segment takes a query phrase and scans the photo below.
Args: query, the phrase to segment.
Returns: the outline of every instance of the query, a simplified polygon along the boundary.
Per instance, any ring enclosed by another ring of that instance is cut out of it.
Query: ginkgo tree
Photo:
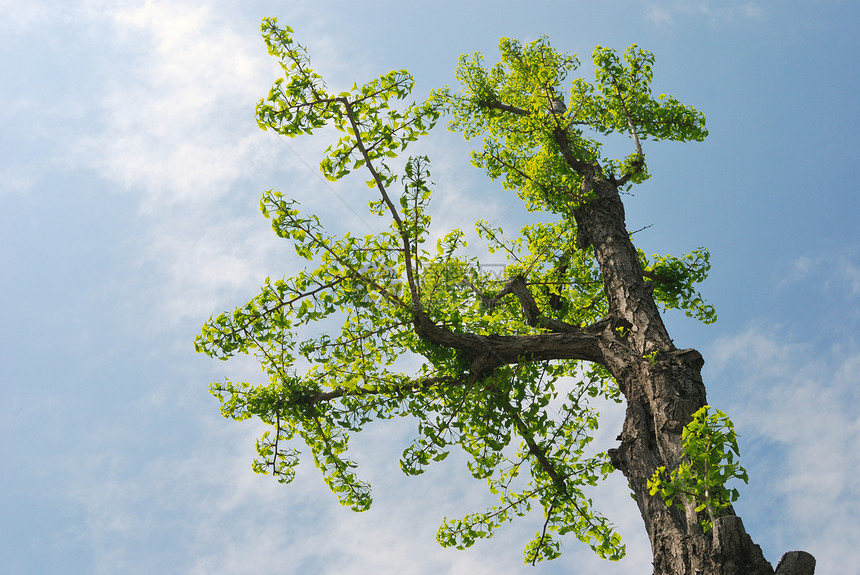
[[[255,110],[259,126],[293,138],[331,125],[342,135],[328,147],[319,168],[333,182],[359,170],[371,189],[369,211],[389,221],[386,231],[368,235],[332,235],[315,215],[302,212],[296,202],[275,189],[264,193],[260,206],[277,235],[291,241],[307,266],[280,280],[266,280],[259,295],[234,311],[210,318],[196,341],[197,350],[223,360],[239,353],[256,355],[268,379],[260,383],[221,381],[211,385],[224,416],[239,420],[256,417],[270,426],[257,442],[254,470],[290,483],[304,443],[327,483],[343,504],[359,512],[371,506],[371,493],[348,454],[348,438],[372,421],[407,415],[417,422],[416,439],[402,452],[401,470],[415,476],[457,447],[467,453],[469,471],[499,497],[497,506],[443,522],[437,537],[442,546],[467,547],[512,519],[540,509],[544,518],[525,550],[526,563],[558,557],[561,536],[571,534],[606,559],[621,559],[625,549],[619,535],[586,495],[588,489],[617,469],[625,475],[652,542],[654,574],[770,574],[774,572],[727,503],[709,506],[693,497],[665,501],[648,482],[687,465],[698,447],[685,444],[685,428],[706,402],[699,352],[675,347],[662,321],[661,310],[676,309],[709,324],[717,317],[696,289],[709,270],[708,251],[699,248],[684,256],[648,256],[631,243],[620,193],[649,178],[643,145],[651,140],[701,141],[707,134],[703,114],[669,96],[651,94],[653,54],[632,45],[623,55],[599,46],[594,52],[595,80],[565,80],[580,65],[576,57],[555,51],[544,37],[528,44],[502,38],[500,62],[488,67],[480,54],[462,56],[456,74],[460,87],[435,90],[426,101],[406,105],[414,80],[405,70],[394,71],[340,93],[331,92],[290,29],[267,17],[261,27],[270,54],[278,58],[284,72]],[[461,229],[442,234],[431,228],[429,158],[403,155],[411,143],[426,135],[444,116],[450,129],[482,142],[470,160],[543,218],[511,235],[483,220],[475,225],[481,238],[508,261],[502,273],[488,274],[467,251]],[[598,424],[598,414],[589,400],[598,396],[627,404],[618,446],[603,453],[588,448]],[[601,139],[610,134],[627,135],[631,153],[622,159],[605,156]],[[665,496],[675,483],[661,483]]]

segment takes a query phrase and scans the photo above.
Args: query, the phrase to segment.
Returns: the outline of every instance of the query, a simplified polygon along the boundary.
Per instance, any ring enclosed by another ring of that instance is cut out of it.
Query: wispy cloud
[[[662,6],[651,6],[646,11],[646,16],[647,20],[656,25],[670,25],[674,23],[674,12],[672,9]]]
[[[789,271],[780,282],[780,288],[803,282],[811,282],[820,288],[850,299],[860,296],[860,267],[857,250],[849,248],[840,250],[823,252],[818,254],[806,254],[799,256],[790,263]]]
[[[241,175],[253,159],[265,158],[264,135],[259,133],[252,119],[252,105],[270,84],[270,62],[253,35],[234,30],[229,21],[215,15],[210,7],[186,3],[152,1],[109,6],[104,13],[112,36],[105,41],[113,48],[122,51],[127,59],[125,69],[114,71],[111,78],[99,78],[106,86],[99,129],[80,143],[78,155],[119,186],[144,192],[146,209],[179,201],[221,197]]]
[[[678,19],[697,18],[703,18],[711,23],[729,23],[740,20],[759,20],[765,17],[765,10],[758,4],[754,2],[747,2],[743,3],[706,0],[699,1],[691,0],[677,0],[673,2],[658,2],[646,7],[646,19],[654,25],[665,26],[674,24]]]
[[[76,165],[93,170],[116,191],[133,194],[138,199],[143,223],[128,256],[128,271],[135,280],[117,276],[115,290],[130,290],[127,305],[150,310],[146,329],[164,332],[193,317],[202,322],[209,315],[253,297],[264,277],[284,270],[284,242],[277,239],[257,209],[260,191],[288,180],[292,184],[319,188],[319,181],[295,154],[286,150],[271,133],[261,132],[254,121],[253,107],[281,72],[259,37],[257,22],[225,5],[155,0],[126,2],[88,2],[71,18],[78,26],[99,28],[106,36],[97,40],[104,51],[115,51],[123,56],[123,67],[87,70],[87,82],[100,86],[101,99],[92,105],[94,120],[86,124],[70,147]],[[19,190],[32,184],[20,170],[7,177],[5,187]],[[320,158],[307,151],[307,144],[297,151],[312,157],[314,167]]]
[[[4,16],[0,21],[0,29],[9,34],[17,34],[25,32],[32,28],[33,25],[51,14],[51,8],[47,2],[20,0],[0,0],[0,11]]]
[[[358,515],[338,505],[309,461],[300,466],[295,483],[284,487],[269,477],[256,476],[249,470],[255,436],[260,433],[260,424],[219,423],[212,416],[188,426],[202,441],[161,447],[159,455],[138,461],[134,454],[147,436],[145,409],[132,411],[136,421],[116,430],[100,429],[89,456],[79,456],[62,467],[71,480],[71,497],[86,510],[87,539],[94,551],[97,573],[145,574],[154,572],[223,574],[274,570],[285,573],[313,572],[323,575],[343,573],[473,573],[477,575],[568,573],[573,564],[582,575],[633,575],[650,561],[650,549],[634,503],[629,499],[624,478],[619,476],[601,497],[602,508],[614,521],[633,524],[622,531],[630,544],[631,556],[618,564],[599,560],[589,549],[571,537],[564,538],[564,555],[557,561],[539,564],[537,569],[522,564],[522,549],[542,523],[539,513],[501,528],[495,538],[463,551],[439,548],[434,534],[444,515],[458,516],[494,502],[484,483],[470,478],[457,454],[417,478],[404,477],[397,467],[397,455],[410,439],[414,423],[404,420],[387,422],[385,428],[368,430],[354,445],[360,474],[374,484],[375,502],[372,510]]]
[[[113,70],[111,76],[94,79],[105,84],[105,95],[101,102],[101,121],[95,132],[80,140],[75,157],[97,169],[103,176],[123,188],[142,192],[145,212],[178,202],[216,200],[228,192],[231,185],[247,176],[251,165],[256,173],[277,170],[284,152],[272,144],[271,136],[259,131],[254,120],[253,106],[268,92],[273,79],[283,74],[274,58],[268,55],[258,32],[259,22],[250,20],[229,3],[211,4],[153,0],[105,5],[95,18],[102,18],[109,32],[105,49],[119,50],[127,59],[123,70]],[[346,70],[339,55],[347,49],[325,33],[313,38],[314,67],[334,71],[334,85],[342,73],[357,74],[356,69]]]
[[[30,166],[9,166],[0,168],[0,195],[7,193],[19,193],[29,191],[38,180],[35,167]]]
[[[715,362],[717,382],[732,386],[734,403],[729,410],[735,419],[745,444],[758,459],[746,460],[755,470],[752,489],[769,501],[773,511],[759,511],[767,514],[771,541],[801,546],[816,555],[821,572],[846,571],[841,557],[851,553],[860,532],[856,519],[857,509],[844,503],[858,501],[860,486],[855,479],[860,473],[860,458],[856,446],[860,440],[860,394],[860,347],[855,343],[842,343],[823,350],[806,343],[788,340],[777,331],[752,328],[740,334],[719,340],[711,356]]]

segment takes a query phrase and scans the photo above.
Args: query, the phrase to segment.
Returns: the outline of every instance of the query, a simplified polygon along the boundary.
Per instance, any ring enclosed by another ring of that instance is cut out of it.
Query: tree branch
[[[529,326],[543,328],[553,332],[569,333],[581,331],[581,327],[562,321],[543,317],[532,294],[529,290],[522,275],[510,279],[503,288],[496,296],[489,298],[480,293],[474,285],[469,284],[478,293],[485,305],[493,309],[504,296],[511,294],[515,295],[519,301]]]
[[[361,133],[353,111],[351,102],[345,97],[339,99],[344,104],[347,115],[355,135],[357,145],[365,161],[365,165],[370,172],[384,201],[396,224],[403,243],[403,250],[407,279],[412,297],[415,316],[424,316],[417,288],[415,283],[409,236],[397,210],[390,198],[379,174],[374,167],[368,152],[361,138]]]
[[[503,408],[513,420],[518,432],[526,443],[530,452],[537,460],[543,470],[550,478],[558,490],[561,495],[568,496],[568,489],[564,477],[561,476],[549,460],[544,450],[537,444],[525,423],[515,409],[506,400],[502,404]]]
[[[459,380],[451,377],[434,378],[426,378],[410,380],[402,385],[395,385],[388,387],[376,385],[370,385],[353,389],[340,388],[325,392],[319,392],[303,399],[304,402],[310,405],[323,402],[328,402],[346,396],[352,396],[356,397],[400,393],[407,391],[414,391],[429,388],[436,385],[450,383],[463,383]]]
[[[491,109],[494,109],[506,112],[509,112],[517,115],[526,116],[530,115],[532,113],[529,111],[518,107],[498,102],[487,102],[479,104],[479,106]]]
[[[546,517],[536,549],[535,554],[530,565],[535,566],[538,558],[538,554],[537,552],[544,544],[547,534],[547,530],[549,526],[553,510],[557,501],[555,497],[546,513]]]
[[[416,319],[416,334],[432,344],[463,351],[471,361],[470,369],[473,374],[479,375],[487,373],[503,365],[516,364],[525,361],[576,359],[602,363],[603,359],[602,337],[603,325],[599,326],[594,331],[568,325],[564,332],[506,336],[493,334],[489,335],[480,335],[472,333],[457,333],[432,323],[426,316]]]

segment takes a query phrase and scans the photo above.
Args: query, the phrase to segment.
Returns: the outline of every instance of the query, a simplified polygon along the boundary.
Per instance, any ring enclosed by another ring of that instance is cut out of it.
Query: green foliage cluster
[[[506,188],[515,190],[529,209],[568,214],[588,197],[589,186],[584,184],[583,170],[573,166],[592,166],[595,175],[616,177],[625,183],[640,183],[648,178],[641,142],[648,139],[701,140],[707,135],[703,114],[663,94],[654,99],[651,92],[653,54],[633,45],[625,52],[623,59],[610,49],[597,47],[593,53],[596,81],[592,83],[580,78],[574,79],[566,95],[562,91],[562,81],[580,64],[574,56],[559,53],[552,49],[547,39],[543,37],[525,46],[511,39],[500,40],[501,61],[489,69],[485,68],[482,54],[461,57],[457,78],[464,87],[456,92],[448,89],[437,92],[437,96],[447,100],[452,118],[448,128],[460,131],[468,138],[484,136],[483,150],[473,153],[473,162],[486,170],[491,179],[501,178]],[[623,159],[602,158],[602,143],[594,134],[627,133],[634,142],[635,152]],[[553,101],[563,102],[562,107],[553,107]],[[571,199],[571,191],[580,191]]]
[[[300,454],[294,439],[304,441],[328,484],[344,505],[361,512],[372,504],[370,487],[358,478],[348,452],[348,436],[375,420],[411,415],[417,422],[417,438],[402,454],[401,469],[414,476],[458,446],[470,457],[469,471],[499,497],[499,506],[444,522],[437,537],[444,546],[467,547],[503,523],[540,506],[545,523],[524,552],[527,563],[557,557],[560,547],[553,535],[573,534],[603,557],[618,559],[625,551],[610,522],[594,509],[586,491],[613,470],[605,453],[589,450],[598,416],[587,400],[599,396],[620,401],[620,390],[603,366],[573,359],[536,360],[527,358],[484,372],[473,369],[473,355],[419,336],[419,326],[428,323],[447,337],[545,335],[553,321],[576,327],[595,323],[607,313],[607,300],[593,252],[575,248],[576,224],[572,211],[591,195],[587,174],[611,176],[622,186],[648,178],[640,141],[650,139],[701,140],[706,134],[702,115],[667,96],[650,97],[652,55],[633,46],[622,57],[602,47],[594,51],[597,81],[574,80],[565,96],[562,81],[578,64],[576,58],[555,52],[544,37],[525,46],[503,38],[500,63],[486,70],[481,55],[462,58],[457,74],[463,88],[438,90],[422,103],[403,104],[415,84],[406,70],[394,71],[343,92],[331,93],[288,28],[267,17],[262,24],[263,38],[285,72],[255,109],[259,126],[293,138],[332,125],[343,135],[327,149],[319,168],[332,181],[362,167],[379,195],[369,206],[371,213],[391,220],[386,231],[362,236],[331,236],[316,216],[303,214],[296,202],[275,189],[264,193],[260,206],[276,234],[290,241],[308,266],[291,277],[265,281],[259,294],[237,310],[210,318],[195,341],[196,350],[223,360],[240,353],[257,356],[268,381],[262,383],[223,381],[210,385],[225,417],[240,420],[256,417],[272,427],[257,441],[256,473],[271,473],[284,483],[293,481]],[[430,175],[427,157],[408,157],[400,174],[387,164],[435,125],[443,113],[451,117],[450,127],[470,137],[484,136],[483,150],[474,154],[474,163],[518,193],[529,209],[555,213],[555,220],[525,226],[513,240],[483,220],[476,225],[480,237],[509,260],[500,280],[464,252],[464,232],[455,229],[430,246]],[[683,309],[706,322],[714,317],[692,286],[707,275],[707,251],[697,250],[689,256],[643,258],[643,269],[663,307]],[[622,160],[602,159],[598,135],[619,131],[634,140],[635,153]],[[527,287],[541,315],[530,318],[512,292],[514,279]],[[553,99],[568,100],[564,112]],[[406,375],[402,366],[417,366]]]
[[[638,250],[641,264],[646,278],[651,281],[654,288],[653,293],[655,301],[666,309],[677,309],[684,310],[685,314],[706,324],[714,323],[717,319],[715,307],[706,303],[696,288],[696,284],[704,281],[710,269],[710,255],[706,249],[698,248],[680,258],[668,254],[664,256],[654,255],[651,261],[642,251]]]
[[[686,460],[669,473],[664,466],[658,467],[648,484],[651,495],[659,494],[669,507],[675,505],[683,509],[685,503],[694,506],[695,512],[700,514],[700,525],[705,533],[710,531],[716,518],[726,514],[732,503],[739,498],[738,489],[725,487],[728,481],[735,478],[748,482],[747,472],[736,459],[740,455],[734,426],[726,414],[715,409],[710,413],[711,407],[706,405],[694,413],[692,420],[683,430],[682,441]]]

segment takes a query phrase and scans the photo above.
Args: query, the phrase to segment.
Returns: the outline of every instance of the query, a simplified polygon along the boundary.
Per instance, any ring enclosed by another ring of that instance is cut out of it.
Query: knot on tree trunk
[[[792,551],[784,554],[777,567],[776,571],[776,575],[814,575],[816,559],[809,553],[802,551]]]

